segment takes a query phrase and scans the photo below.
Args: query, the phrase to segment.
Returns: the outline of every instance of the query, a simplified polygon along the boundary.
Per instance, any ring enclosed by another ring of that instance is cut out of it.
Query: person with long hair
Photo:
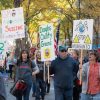
[[[46,75],[45,76],[47,76],[47,70],[46,69],[48,68],[44,69],[44,62],[42,61],[41,60],[41,52],[38,50],[36,53],[36,63],[38,67],[40,72],[37,74],[36,75],[36,96],[35,100],[44,100],[45,98],[46,89],[45,91],[46,87],[46,84],[44,78],[44,71],[45,69],[46,74],[45,72]]]
[[[16,80],[21,79],[25,81],[27,85],[27,87],[23,93],[23,95],[17,95],[19,96],[15,98],[17,98],[17,100],[22,100],[22,96],[23,98],[23,100],[29,100],[29,96],[32,84],[33,79],[32,78],[32,74],[33,76],[36,75],[39,71],[38,66],[37,68],[34,62],[30,60],[29,56],[29,52],[26,50],[22,50],[20,56],[19,60],[17,62],[16,76]]]
[[[82,68],[82,70],[80,66],[80,68],[82,71],[82,89],[81,100],[100,100],[100,63],[98,63],[98,56],[97,51],[91,50],[93,51],[89,51],[89,61],[87,63],[83,64]]]

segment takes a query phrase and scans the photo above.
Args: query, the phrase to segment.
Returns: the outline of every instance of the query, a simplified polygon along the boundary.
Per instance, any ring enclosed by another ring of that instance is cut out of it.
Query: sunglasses
[[[67,50],[62,50],[59,52],[67,52]]]

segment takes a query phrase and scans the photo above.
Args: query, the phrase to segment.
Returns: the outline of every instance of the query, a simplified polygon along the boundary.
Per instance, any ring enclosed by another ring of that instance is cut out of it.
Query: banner
[[[84,20],[74,20],[73,23],[73,35],[72,48],[77,49],[82,49],[91,50],[92,49],[92,45],[93,31],[93,19],[88,19]]]
[[[25,28],[24,21],[23,8],[21,7],[17,8],[5,10],[3,10],[1,11],[2,17],[2,34],[4,34],[3,37],[8,40],[9,39],[13,39],[24,38],[25,36]]]
[[[51,23],[45,25],[41,25],[39,28],[40,41],[41,55],[41,60],[44,61],[50,61],[55,59],[55,54],[54,45],[54,41],[53,28],[53,24],[49,24]]]

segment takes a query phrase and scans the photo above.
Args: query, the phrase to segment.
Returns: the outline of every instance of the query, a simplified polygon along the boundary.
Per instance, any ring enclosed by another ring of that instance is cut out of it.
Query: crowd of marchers
[[[32,96],[35,97],[35,100],[45,100],[45,95],[50,92],[50,78],[48,78],[48,74],[49,73],[50,76],[53,75],[54,86],[55,100],[100,100],[100,65],[99,61],[100,59],[99,52],[96,50],[89,50],[86,55],[83,55],[83,59],[80,59],[80,55],[78,50],[74,50],[70,53],[69,54],[68,49],[66,46],[62,45],[58,47],[59,48],[57,57],[52,61],[50,61],[46,63],[42,61],[41,60],[41,51],[38,49],[32,48],[28,51],[29,50],[22,50],[19,57],[15,57],[14,51],[13,54],[7,54],[7,56],[5,60],[5,69],[6,70],[1,70],[1,74],[2,73],[5,71],[7,72],[9,76],[9,80],[12,79],[14,80],[14,85],[17,92],[15,93],[17,94],[11,94],[14,95],[16,98],[16,100],[29,100],[30,92],[32,88]],[[0,100],[7,100],[6,91],[4,83],[3,77],[0,76]],[[19,86],[18,86],[17,82],[19,81],[17,80],[22,80],[26,87],[24,88]],[[49,68],[49,72],[48,72],[48,68]],[[81,63],[82,61],[82,65]]]

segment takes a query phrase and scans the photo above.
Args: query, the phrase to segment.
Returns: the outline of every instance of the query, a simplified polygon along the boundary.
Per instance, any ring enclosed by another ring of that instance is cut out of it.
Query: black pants
[[[79,86],[75,86],[73,89],[73,100],[79,100],[80,98],[81,89],[81,85]]]
[[[49,93],[50,91],[50,82],[49,84],[47,79],[46,84],[46,93]]]
[[[43,79],[36,79],[36,99],[34,100],[42,100],[39,98],[43,98],[41,99],[44,100],[45,94],[46,93],[45,88],[45,83]]]
[[[12,69],[14,66],[15,65],[9,65],[9,68],[10,78],[12,78],[12,71],[13,73]]]

